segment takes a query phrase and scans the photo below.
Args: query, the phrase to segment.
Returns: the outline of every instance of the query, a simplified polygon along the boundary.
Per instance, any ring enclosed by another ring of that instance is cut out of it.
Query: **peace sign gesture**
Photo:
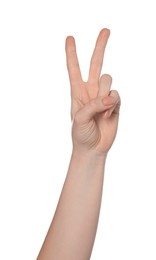
[[[67,66],[69,75],[71,90],[71,115],[73,122],[72,130],[73,148],[80,152],[85,151],[94,151],[98,154],[106,155],[112,144],[114,140],[116,135],[119,115],[120,101],[119,95],[117,91],[110,91],[112,80],[111,76],[107,74],[100,76],[103,62],[104,53],[106,46],[110,33],[109,29],[102,29],[98,36],[93,54],[91,59],[88,79],[86,83],[83,81],[80,69],[76,51],[75,41],[72,36],[68,36],[66,40],[66,48]]]

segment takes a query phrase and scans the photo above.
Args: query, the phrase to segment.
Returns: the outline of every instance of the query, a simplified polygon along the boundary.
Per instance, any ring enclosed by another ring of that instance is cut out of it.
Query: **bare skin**
[[[112,145],[116,136],[119,116],[120,102],[119,94],[116,90],[111,91],[112,78],[109,74],[100,76],[103,62],[104,53],[110,33],[109,29],[103,29],[99,34],[91,60],[88,81],[84,82],[82,78],[77,56],[76,52],[75,39],[71,36],[67,37],[66,42],[66,46],[67,66],[69,75],[71,90],[71,108],[73,149],[68,171],[56,210],[44,242],[39,254],[37,260],[89,260],[90,258],[95,239],[99,216],[101,203],[105,165],[108,152]]]

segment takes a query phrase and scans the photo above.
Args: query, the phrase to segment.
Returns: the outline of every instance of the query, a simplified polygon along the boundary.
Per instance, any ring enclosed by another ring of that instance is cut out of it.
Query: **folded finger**
[[[114,98],[114,102],[115,102],[113,107],[112,107],[105,112],[104,117],[110,118],[112,114],[117,114],[118,116],[119,112],[121,103],[120,97],[117,91],[113,90],[114,91],[110,91],[110,95],[108,96],[112,96]]]
[[[105,74],[101,76],[99,84],[99,89],[98,96],[102,96],[105,97],[109,95],[111,86],[112,84],[112,77],[110,75],[106,74]]]

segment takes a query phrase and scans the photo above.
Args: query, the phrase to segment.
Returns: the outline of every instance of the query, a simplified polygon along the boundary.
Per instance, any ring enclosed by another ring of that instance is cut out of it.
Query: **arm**
[[[105,29],[100,32],[91,61],[89,74],[89,78],[87,82],[83,82],[82,79],[77,58],[74,37],[68,37],[66,43],[67,64],[71,86],[71,95],[72,99],[71,114],[73,121],[72,130],[73,150],[66,179],[62,191],[55,214],[37,260],[86,260],[90,259],[91,254],[95,238],[100,210],[104,174],[104,170],[107,154],[115,138],[117,129],[120,101],[119,94],[115,91],[110,91],[111,83],[111,77],[108,75],[104,75],[99,79],[105,47],[109,36],[109,31]]]

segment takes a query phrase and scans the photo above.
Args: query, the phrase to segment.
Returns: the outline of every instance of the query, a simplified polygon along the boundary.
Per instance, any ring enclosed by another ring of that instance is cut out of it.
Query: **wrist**
[[[97,179],[97,176],[102,175],[103,177],[105,167],[106,157],[97,155],[96,153],[92,151],[84,152],[77,150],[73,149],[70,164],[70,171],[68,172],[73,172],[76,174],[84,176],[88,179],[96,177]]]
[[[100,163],[105,163],[107,156],[107,154],[104,155],[97,152],[93,150],[87,151],[83,151],[78,149],[74,149],[73,147],[72,154],[72,158],[80,162],[80,163],[84,161],[87,162],[91,162],[89,161]]]

